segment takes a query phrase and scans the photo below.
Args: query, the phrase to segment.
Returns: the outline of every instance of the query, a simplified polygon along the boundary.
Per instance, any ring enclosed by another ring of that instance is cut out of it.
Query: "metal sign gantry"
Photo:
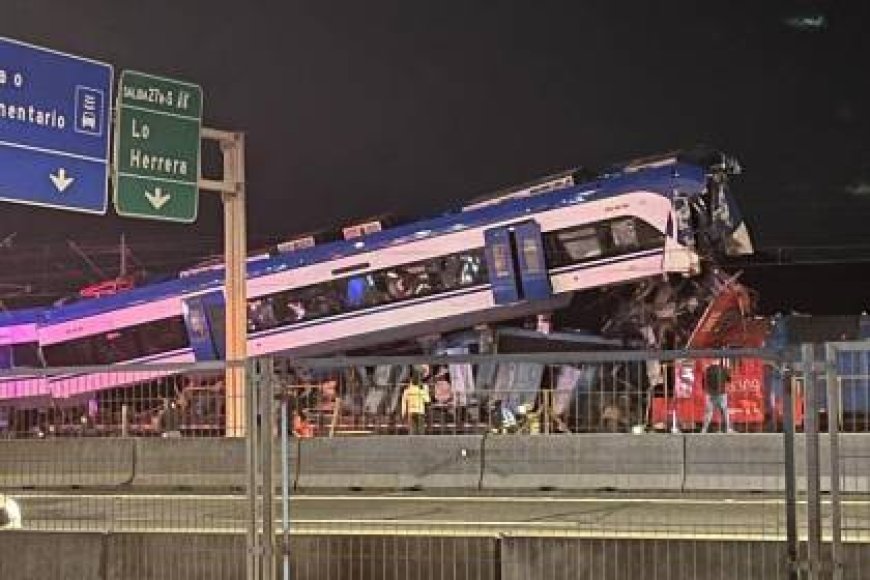
[[[118,214],[168,221],[194,222],[197,214],[198,189],[220,193],[223,202],[225,235],[226,435],[240,437],[246,434],[245,366],[246,354],[246,301],[245,142],[243,133],[201,128],[202,92],[198,85],[126,70],[122,78],[119,95],[119,125],[115,127],[117,146],[113,172]],[[113,66],[0,36],[0,200],[102,215],[107,211]],[[223,176],[219,181],[201,176],[200,139],[218,141],[223,155]]]

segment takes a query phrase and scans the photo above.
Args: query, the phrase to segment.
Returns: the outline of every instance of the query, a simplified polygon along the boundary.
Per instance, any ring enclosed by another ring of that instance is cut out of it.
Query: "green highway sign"
[[[113,171],[114,203],[117,213],[123,216],[190,223],[196,220],[198,205],[198,182],[200,171],[200,136],[202,113],[202,89],[197,85],[132,71],[124,71],[121,76],[117,96],[117,116],[115,134],[115,153]]]

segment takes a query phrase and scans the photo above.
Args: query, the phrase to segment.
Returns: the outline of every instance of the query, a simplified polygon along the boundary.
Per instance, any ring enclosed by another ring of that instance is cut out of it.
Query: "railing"
[[[421,432],[429,434],[477,434],[491,432],[532,433],[575,433],[730,430],[738,432],[778,431],[782,425],[782,369],[776,357],[765,351],[730,353],[726,363],[732,378],[722,389],[725,395],[712,401],[707,397],[702,376],[714,359],[699,353],[648,353],[624,353],[521,355],[482,357],[363,359],[277,361],[275,375],[281,397],[287,400],[302,435],[318,436],[411,433],[410,419],[401,405],[412,376],[428,392]],[[728,422],[722,412],[723,404],[728,410]]]
[[[729,351],[723,360],[731,379],[722,388],[725,397],[708,398],[703,373],[723,353],[565,353],[519,355],[289,360],[264,358],[271,370],[257,380],[271,382],[277,397],[288,403],[296,436],[320,436],[410,433],[411,420],[402,410],[404,395],[413,375],[426,392],[425,410],[414,431],[430,434],[478,434],[490,432],[571,433],[732,430],[738,432],[767,432],[782,430],[783,368],[774,353],[760,351]],[[214,363],[165,368],[148,365],[36,371],[28,375],[0,375],[0,438],[36,438],[99,436],[187,437],[224,436],[227,405],[243,405],[243,400],[226,400],[222,368]],[[796,413],[800,424],[803,402],[801,393],[796,393]]]
[[[224,388],[224,363],[178,365],[142,365],[28,370],[27,374],[7,371],[0,374],[0,438],[39,439],[74,437],[181,437],[226,436],[225,421],[228,404],[243,406],[243,398],[227,400]]]
[[[0,405],[13,413],[0,426],[8,439],[0,442],[0,497],[19,503],[22,531],[4,533],[0,547],[0,578],[17,578],[8,562],[19,562],[30,545],[68,550],[77,574],[92,577],[188,577],[237,578],[251,556],[288,566],[297,578],[597,578],[601,577],[718,578],[822,578],[837,571],[844,578],[862,578],[870,568],[866,494],[870,489],[870,433],[839,433],[865,411],[854,392],[870,382],[870,372],[836,362],[870,351],[867,344],[848,344],[789,357],[765,351],[551,353],[542,355],[304,359],[259,359],[251,363],[245,401],[249,428],[244,438],[224,437],[225,405],[221,365],[183,365],[144,377],[153,367],[54,370],[43,382],[3,383]],[[730,371],[724,390],[733,435],[716,406],[705,434],[709,365],[718,364]],[[402,395],[419,380],[430,396],[421,422],[402,415]],[[28,577],[63,577],[60,573],[29,563]],[[283,487],[285,515],[268,497]],[[425,435],[409,437],[412,425]]]

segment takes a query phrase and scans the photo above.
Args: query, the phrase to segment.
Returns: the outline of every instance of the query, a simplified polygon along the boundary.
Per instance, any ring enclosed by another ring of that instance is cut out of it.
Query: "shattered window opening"
[[[560,245],[562,251],[571,261],[577,261],[601,256],[603,252],[598,236],[597,228],[591,227],[578,228],[578,229],[559,232],[555,234],[555,238]]]
[[[632,252],[662,247],[664,243],[664,235],[648,223],[636,218],[621,218],[614,220],[549,232],[544,235],[547,263],[549,267],[556,268]]]
[[[633,249],[637,247],[638,243],[638,239],[633,218],[626,219],[614,222],[611,226],[611,233],[614,246],[620,248]]]

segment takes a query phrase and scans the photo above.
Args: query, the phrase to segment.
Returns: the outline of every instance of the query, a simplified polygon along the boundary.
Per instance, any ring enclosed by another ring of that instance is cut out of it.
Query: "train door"
[[[197,361],[220,360],[225,359],[225,324],[224,319],[225,305],[223,292],[219,290],[189,298],[184,300],[184,316],[191,344]]]
[[[490,229],[485,232],[485,251],[495,304],[509,304],[522,300],[541,300],[550,297],[552,292],[544,258],[544,249],[539,225],[534,220],[513,225]]]
[[[512,228],[523,294],[526,300],[543,300],[551,297],[552,290],[546,264],[543,244],[540,227],[537,222],[531,221],[518,224]]]
[[[508,304],[516,302],[520,299],[520,286],[516,273],[517,269],[514,259],[510,232],[508,227],[489,229],[485,233],[485,251],[488,270],[495,304]]]

